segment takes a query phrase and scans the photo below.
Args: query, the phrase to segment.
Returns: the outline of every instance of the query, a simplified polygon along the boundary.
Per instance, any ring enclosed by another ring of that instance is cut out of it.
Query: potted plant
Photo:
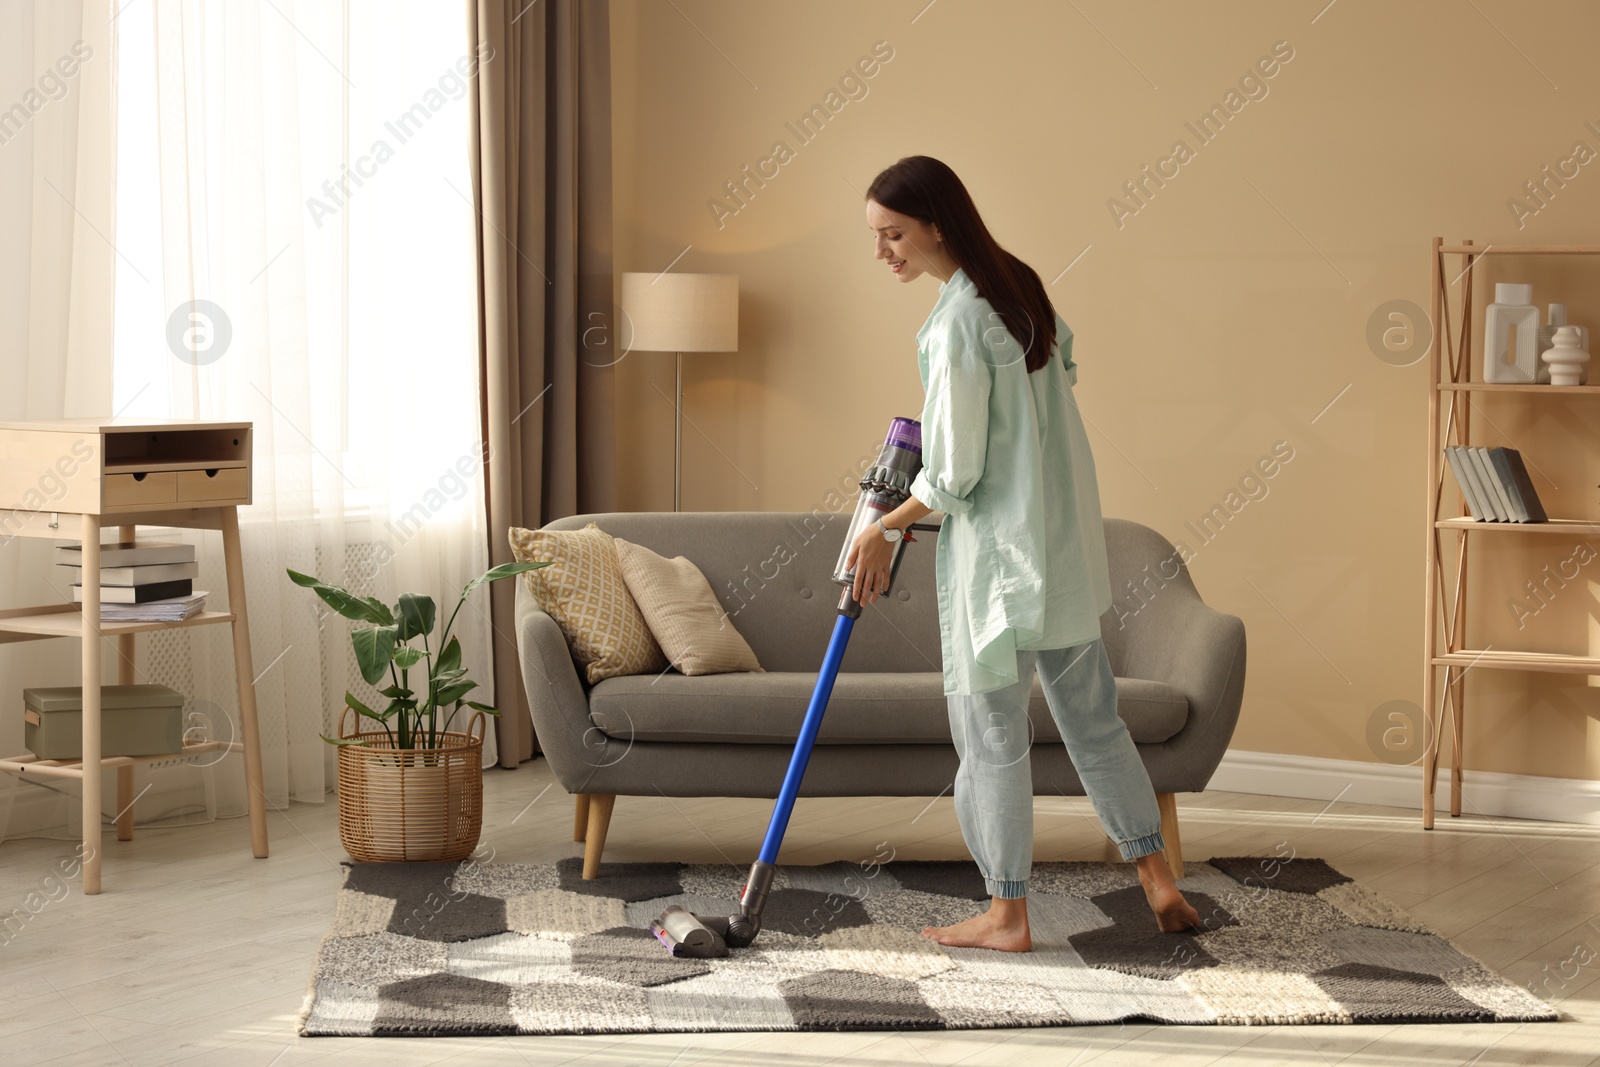
[[[367,862],[465,859],[476,846],[481,832],[483,715],[499,715],[497,709],[467,698],[478,684],[466,677],[459,640],[450,631],[468,595],[478,586],[551,564],[545,561],[508,563],[490,569],[465,585],[435,647],[430,645],[437,609],[431,596],[403,593],[393,608],[372,597],[362,597],[290,569],[287,575],[298,585],[312,590],[339,615],[368,625],[352,630],[351,638],[362,678],[379,690],[389,703],[377,711],[347,691],[337,737],[323,739],[338,747],[338,806],[341,843],[354,859]],[[464,707],[472,714],[464,729],[451,729]],[[355,730],[345,729],[350,712],[355,712]],[[362,719],[377,726],[362,730]],[[413,683],[412,670],[422,675]]]

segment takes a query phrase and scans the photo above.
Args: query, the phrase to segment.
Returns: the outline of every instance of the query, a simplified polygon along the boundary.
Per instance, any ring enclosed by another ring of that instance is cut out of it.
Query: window
[[[113,410],[122,416],[253,418],[259,446],[307,458],[315,514],[405,513],[477,446],[478,430],[476,267],[468,155],[470,107],[477,61],[467,50],[465,15],[459,4],[413,4],[402,18],[373,0],[338,4],[242,4],[124,5],[118,18],[117,258]]]

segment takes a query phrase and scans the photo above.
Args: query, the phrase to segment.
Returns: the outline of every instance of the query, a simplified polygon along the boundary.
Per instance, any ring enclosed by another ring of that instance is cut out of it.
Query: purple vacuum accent
[[[891,446],[915,452],[920,458],[921,452],[921,429],[920,422],[909,418],[897,417],[892,422],[885,444],[886,449]]]

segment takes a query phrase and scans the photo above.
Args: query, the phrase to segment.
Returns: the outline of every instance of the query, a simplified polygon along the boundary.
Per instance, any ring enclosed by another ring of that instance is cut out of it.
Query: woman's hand
[[[877,523],[873,522],[864,528],[855,539],[846,558],[846,569],[855,569],[852,597],[858,603],[872,603],[888,588],[890,567],[893,557],[894,545],[886,541]],[[865,592],[867,599],[862,599]]]

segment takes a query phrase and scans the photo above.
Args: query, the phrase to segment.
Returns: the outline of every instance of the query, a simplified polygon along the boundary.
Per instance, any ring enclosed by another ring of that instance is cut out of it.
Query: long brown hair
[[[951,254],[979,292],[1000,315],[1008,333],[1022,346],[1029,374],[1045,365],[1056,342],[1055,311],[1035,270],[1000,246],[988,230],[963,183],[947,164],[928,156],[907,156],[881,171],[869,186],[865,197],[893,211],[937,226]]]

